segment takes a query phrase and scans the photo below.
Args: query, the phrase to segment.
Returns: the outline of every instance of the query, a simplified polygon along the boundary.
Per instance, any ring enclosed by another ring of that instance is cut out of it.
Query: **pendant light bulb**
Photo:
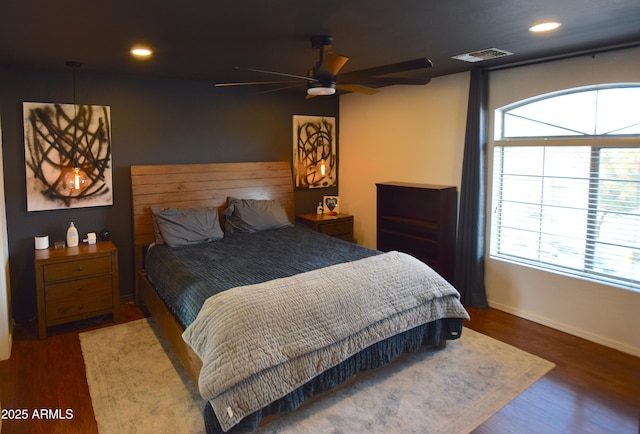
[[[64,181],[65,188],[70,191],[75,192],[80,192],[87,187],[87,177],[84,171],[82,171],[79,167],[75,166],[65,174]]]
[[[75,190],[79,190],[81,185],[81,181],[83,184],[84,178],[81,178],[79,171],[79,168],[74,168],[74,188]]]

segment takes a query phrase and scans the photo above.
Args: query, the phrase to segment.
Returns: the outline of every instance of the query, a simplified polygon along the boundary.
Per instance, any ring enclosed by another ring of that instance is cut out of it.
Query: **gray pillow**
[[[220,226],[217,208],[213,207],[205,208],[182,209],[174,208],[168,208],[164,209],[152,208],[152,212],[156,221],[162,238],[165,243],[172,247],[216,241],[222,239],[224,235]]]
[[[164,244],[164,239],[163,241],[162,235],[159,228],[157,220],[156,215],[164,210],[168,209],[166,208],[154,207],[151,207],[152,219],[152,225],[154,233],[154,240],[155,244]]]
[[[277,200],[237,199],[229,196],[228,208],[224,211],[225,221],[225,232],[257,232],[266,230],[292,226],[282,205]]]

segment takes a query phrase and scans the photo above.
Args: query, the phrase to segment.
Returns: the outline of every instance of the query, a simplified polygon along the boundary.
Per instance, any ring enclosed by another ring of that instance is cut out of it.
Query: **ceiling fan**
[[[307,88],[307,98],[322,95],[333,95],[338,90],[346,92],[356,92],[366,94],[373,94],[378,92],[377,88],[393,85],[424,85],[430,82],[430,77],[411,77],[391,76],[407,72],[431,67],[432,63],[428,58],[422,58],[355,71],[340,74],[339,72],[347,62],[349,58],[330,51],[333,43],[333,37],[324,35],[311,37],[312,48],[318,50],[319,58],[317,62],[308,72],[307,76],[298,75],[251,68],[245,68],[249,71],[274,75],[295,79],[295,81],[265,81],[243,82],[215,83],[215,87],[227,87],[232,86],[289,84],[289,86],[281,87],[275,90],[285,89],[306,84]],[[242,69],[238,67],[234,69]]]

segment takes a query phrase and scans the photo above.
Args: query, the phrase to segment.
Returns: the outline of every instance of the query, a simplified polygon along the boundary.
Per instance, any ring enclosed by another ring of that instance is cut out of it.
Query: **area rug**
[[[465,328],[460,339],[449,342],[444,350],[426,350],[404,356],[392,364],[368,373],[354,383],[339,389],[293,412],[275,419],[258,430],[262,433],[303,433],[357,432],[380,433],[400,432],[441,433],[468,433],[490,417],[553,367],[552,363],[469,329]],[[95,416],[100,434],[121,433],[202,433],[204,429],[201,415],[204,404],[196,388],[178,362],[164,350],[165,346],[156,336],[153,321],[145,319],[79,334]]]

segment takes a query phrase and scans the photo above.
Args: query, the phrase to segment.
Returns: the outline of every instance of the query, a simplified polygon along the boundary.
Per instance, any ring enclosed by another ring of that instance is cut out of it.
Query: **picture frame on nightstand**
[[[339,214],[339,196],[323,196],[323,203],[324,213],[330,215],[335,215]]]

